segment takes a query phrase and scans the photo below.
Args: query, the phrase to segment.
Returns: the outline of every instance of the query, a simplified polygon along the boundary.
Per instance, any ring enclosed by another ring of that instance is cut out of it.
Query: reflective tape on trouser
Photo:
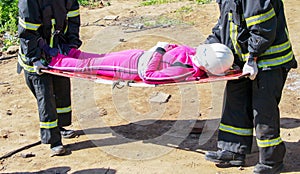
[[[69,107],[57,108],[56,109],[58,114],[62,114],[71,112],[72,111],[71,106],[67,106]]]
[[[230,133],[242,136],[252,136],[253,134],[253,129],[241,128],[239,128],[227,125],[220,123],[219,130]]]
[[[42,128],[49,129],[54,128],[58,126],[58,120],[56,120],[52,122],[40,122],[40,128]]]
[[[267,140],[261,140],[257,139],[257,143],[258,147],[262,147],[262,148],[266,147],[270,147],[278,145],[283,142],[281,138],[282,137],[278,137],[278,138]]]

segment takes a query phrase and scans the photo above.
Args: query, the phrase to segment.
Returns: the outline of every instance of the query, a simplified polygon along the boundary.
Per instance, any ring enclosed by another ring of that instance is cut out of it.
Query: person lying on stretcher
[[[191,81],[198,80],[202,78],[207,78],[208,74],[217,75],[222,75],[232,67],[234,57],[231,51],[227,46],[218,43],[201,45],[196,48],[183,45],[170,44],[163,42],[158,42],[156,46],[147,51],[136,49],[127,50],[102,54],[98,54],[85,52],[72,48],[66,55],[62,54],[58,54],[54,56],[48,66],[49,68],[66,71],[86,72],[90,74],[98,74],[98,75],[111,77],[114,79],[142,81],[148,84],[156,84],[171,83],[185,81]]]

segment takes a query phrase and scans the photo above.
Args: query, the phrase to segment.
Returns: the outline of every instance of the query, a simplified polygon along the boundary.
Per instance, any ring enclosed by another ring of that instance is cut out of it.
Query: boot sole
[[[55,156],[61,156],[65,154],[66,154],[66,149],[62,149],[57,151],[53,150],[52,151],[52,152],[50,156],[52,157]]]
[[[281,174],[279,173],[283,170],[284,166],[282,163],[281,165],[280,165],[275,168],[274,167],[274,171],[270,171],[260,172],[255,171],[252,173],[257,174],[271,174],[269,173],[276,174]]]
[[[69,139],[74,138],[78,135],[76,134],[78,133],[74,132],[69,134],[64,135],[61,133],[62,138]]]
[[[231,165],[232,166],[243,166],[245,165],[245,161],[237,160],[220,160],[207,157],[204,158],[208,161],[210,161],[216,163],[223,163],[227,164],[226,163]]]

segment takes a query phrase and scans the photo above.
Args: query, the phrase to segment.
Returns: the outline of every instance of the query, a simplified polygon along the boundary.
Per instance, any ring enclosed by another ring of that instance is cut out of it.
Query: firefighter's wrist
[[[33,64],[35,62],[40,60],[40,58],[36,57],[34,57],[28,61],[28,63]]]
[[[253,56],[250,56],[247,61],[253,61],[257,62],[257,57]]]
[[[254,57],[250,56],[247,61],[247,64],[251,66],[253,66],[257,61],[257,57]]]

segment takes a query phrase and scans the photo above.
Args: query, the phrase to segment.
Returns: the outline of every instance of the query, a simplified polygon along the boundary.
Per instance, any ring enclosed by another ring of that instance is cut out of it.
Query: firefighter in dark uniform
[[[289,70],[297,67],[297,63],[293,54],[288,32],[284,11],[284,4],[281,0],[217,0],[220,12],[220,16],[216,25],[212,30],[212,34],[208,36],[206,43],[222,43],[228,46],[233,51],[235,58],[234,63],[242,69],[244,74],[250,74],[249,78],[231,81],[227,82],[225,94],[224,108],[218,133],[218,151],[208,151],[205,156],[207,160],[219,163],[227,163],[233,166],[245,165],[245,154],[250,154],[253,137],[253,129],[255,129],[257,144],[259,148],[259,161],[254,169],[254,173],[278,173],[283,167],[283,159],[286,151],[284,143],[280,136],[280,115],[278,106],[281,98],[282,92]]]
[[[65,149],[62,144],[61,137],[67,138],[71,138],[75,136],[75,131],[62,128],[71,124],[71,109],[70,78],[60,77],[42,73],[40,68],[46,68],[48,62],[50,62],[52,56],[56,56],[59,50],[62,53],[66,53],[72,48],[79,48],[82,43],[79,37],[80,18],[79,11],[79,5],[77,0],[19,0],[19,21],[18,32],[20,40],[20,50],[18,60],[18,74],[23,68],[27,85],[37,99],[38,109],[40,120],[40,124],[41,142],[45,144],[49,144],[54,154],[60,155],[65,153]]]

